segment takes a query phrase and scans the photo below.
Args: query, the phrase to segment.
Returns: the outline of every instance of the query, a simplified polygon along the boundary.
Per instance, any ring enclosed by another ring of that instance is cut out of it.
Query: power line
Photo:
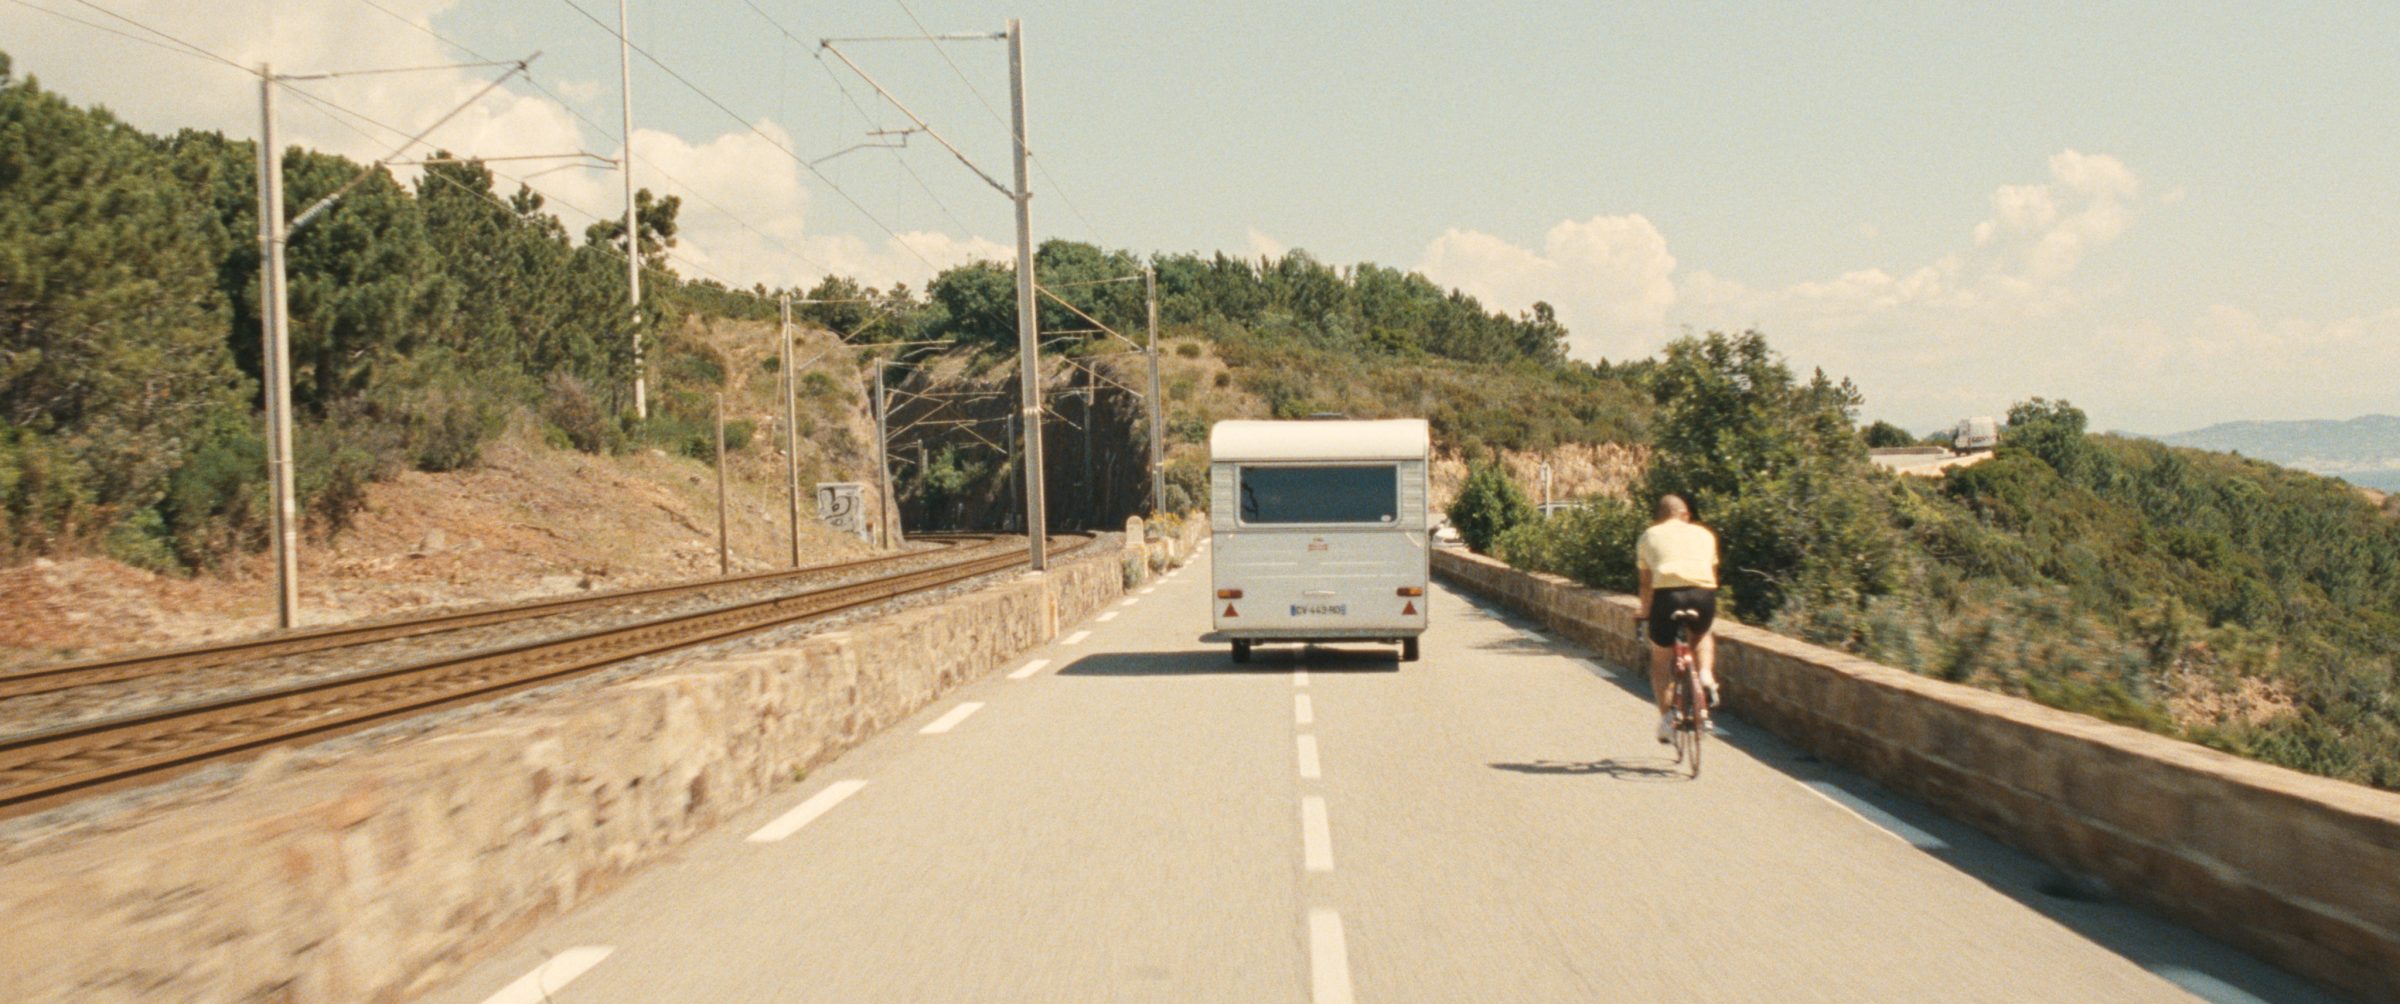
[[[86,0],[72,0],[77,4],[142,30],[199,55],[245,72],[254,71],[222,55],[156,28]]]
[[[894,159],[917,183],[926,194],[964,234],[971,235],[973,231],[907,162],[904,156],[896,155]],[[811,53],[812,57],[864,122],[871,127],[877,124],[871,114],[819,54]],[[787,38],[791,37],[788,31],[783,31]]]
[[[659,175],[691,197],[738,225],[823,274],[834,274],[834,269],[755,226],[740,215],[709,197],[695,186],[670,173],[652,159],[635,156],[628,142],[625,155]],[[478,59],[489,59],[474,49],[392,10],[376,0],[359,1],[426,35]],[[575,107],[572,103],[527,73],[525,82],[550,98],[569,114],[601,136],[609,135],[610,131]]]
[[[8,0],[19,6],[145,45],[184,56],[227,65],[246,73],[254,73],[211,53],[198,50],[185,44],[171,44],[77,17],[67,13],[39,6],[24,0]]]
[[[278,84],[288,92],[311,105],[337,123],[372,141],[376,138],[341,117],[347,116],[397,135],[406,136],[406,131],[331,100],[287,84]],[[595,220],[613,219],[541,190],[523,178],[490,169],[484,168],[497,178],[513,182],[544,199]],[[729,279],[662,246],[660,255],[716,281],[727,291],[763,300],[769,299],[741,288]],[[427,172],[427,176],[436,178],[493,203],[514,215],[518,210],[491,191],[474,189],[441,172]],[[610,254],[625,258],[630,252],[605,242],[593,245]]]
[[[996,108],[950,56],[947,51],[931,33],[904,0],[895,0],[896,4],[917,28],[926,40],[934,43],[934,50],[987,112],[994,122],[1015,139],[1014,129],[998,112]],[[1047,170],[1045,162],[1029,150],[1028,155],[1035,167],[1050,184],[1062,203],[1085,227],[1087,232],[1097,239],[1100,229],[1089,220],[1068,196],[1064,186]]]
[[[896,231],[875,216],[856,198],[784,144],[765,132],[642,47],[631,42],[615,29],[583,8],[573,0],[559,0],[634,52],[640,53],[647,61],[801,166],[839,195],[848,204],[890,237],[899,246],[928,267],[938,272],[939,267]]]

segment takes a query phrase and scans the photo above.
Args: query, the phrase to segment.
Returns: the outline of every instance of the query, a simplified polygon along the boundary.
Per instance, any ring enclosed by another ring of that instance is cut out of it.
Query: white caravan
[[[1224,421],[1211,432],[1212,616],[1217,636],[1230,641],[1235,662],[1248,661],[1254,642],[1376,641],[1401,644],[1404,662],[1419,658],[1419,636],[1427,628],[1429,427],[1422,419],[1386,420]]]

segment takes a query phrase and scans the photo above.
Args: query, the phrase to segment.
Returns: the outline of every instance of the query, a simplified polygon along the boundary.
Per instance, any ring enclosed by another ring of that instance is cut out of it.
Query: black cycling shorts
[[[1716,611],[1716,590],[1696,587],[1680,587],[1653,591],[1647,635],[1653,644],[1664,648],[1675,645],[1678,623],[1672,615],[1678,610],[1693,610],[1698,617],[1690,622],[1694,639],[1707,632],[1712,624]]]

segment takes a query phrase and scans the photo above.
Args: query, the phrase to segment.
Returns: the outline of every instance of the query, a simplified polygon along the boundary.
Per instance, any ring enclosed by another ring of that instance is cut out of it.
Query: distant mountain
[[[2400,416],[2370,415],[2348,420],[2264,421],[2237,421],[2155,438],[2168,444],[2220,451],[2231,451],[2290,467],[2342,478],[2364,486],[2400,492]]]

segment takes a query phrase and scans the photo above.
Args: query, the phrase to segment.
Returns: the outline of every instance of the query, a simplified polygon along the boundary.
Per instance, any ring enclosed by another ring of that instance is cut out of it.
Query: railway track
[[[954,584],[1025,564],[1023,551],[1003,548],[996,553],[898,574],[597,630],[264,690],[0,739],[0,817],[22,814],[105,791],[163,780],[174,773],[279,746],[306,743],[416,715],[483,701],[558,682],[644,656],[718,642]],[[1055,535],[1052,554],[1088,544],[1090,535]]]
[[[228,643],[146,652],[0,672],[0,700],[247,662],[313,653],[485,626],[517,622],[634,601],[672,599],[718,589],[869,569],[925,556],[927,552],[913,551],[848,561],[503,606],[474,609],[416,618],[288,632]],[[959,535],[934,538],[951,548],[969,547],[995,539],[987,535]]]

